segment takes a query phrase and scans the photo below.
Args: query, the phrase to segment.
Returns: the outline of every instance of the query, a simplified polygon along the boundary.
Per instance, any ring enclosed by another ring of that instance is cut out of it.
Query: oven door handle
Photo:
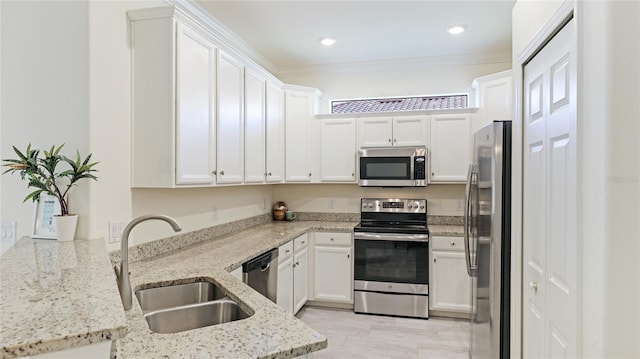
[[[378,233],[358,232],[354,232],[354,240],[376,240],[397,241],[420,242],[429,242],[429,234],[407,234],[385,233]]]

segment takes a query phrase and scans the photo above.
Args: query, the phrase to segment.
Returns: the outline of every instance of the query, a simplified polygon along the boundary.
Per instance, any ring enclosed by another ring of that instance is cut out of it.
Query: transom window
[[[372,99],[338,100],[331,101],[331,114],[338,114],[361,113],[374,112],[390,112],[405,111],[428,110],[453,109],[463,109],[467,108],[468,100],[466,93],[459,95],[425,96]]]

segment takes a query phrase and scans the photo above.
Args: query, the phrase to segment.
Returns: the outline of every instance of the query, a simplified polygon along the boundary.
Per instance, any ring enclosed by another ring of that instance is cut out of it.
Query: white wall
[[[582,290],[581,301],[582,317],[579,324],[582,338],[579,353],[586,358],[640,358],[640,305],[640,264],[640,145],[637,140],[640,136],[640,92],[637,87],[640,82],[640,3],[633,1],[577,1],[569,4],[575,7],[574,13],[578,30],[578,85],[579,181],[577,185],[581,194],[579,205],[578,220],[581,251],[577,253]],[[519,55],[529,44],[537,33],[562,5],[562,1],[517,1],[513,11],[514,76],[521,76],[522,72],[517,61]]]
[[[275,186],[273,195],[274,201],[285,201],[291,211],[316,212],[351,213],[360,213],[360,198],[415,198],[428,200],[428,215],[462,216],[464,203],[464,185],[430,185],[425,188],[361,188],[354,184],[324,184],[318,185],[298,184]]]
[[[86,2],[13,1],[1,1],[1,87],[0,158],[16,158],[12,145],[24,150],[29,142],[36,148],[47,149],[54,145],[66,144],[63,153],[73,157],[77,148],[83,156],[89,152],[88,89],[88,19]],[[17,221],[17,237],[29,235],[32,229],[34,205],[30,202],[23,204],[22,200],[29,192],[18,174],[11,175],[3,175],[1,183],[0,216],[2,220]],[[80,215],[78,235],[84,237],[88,236],[89,183],[85,181],[70,192],[70,211]]]
[[[319,88],[323,94],[320,106],[319,113],[330,113],[330,101],[338,99],[365,98],[453,93],[471,93],[471,83],[475,78],[506,70],[511,69],[511,61],[505,61],[479,64],[457,63],[443,63],[434,61],[430,63],[405,63],[365,64],[350,66],[341,66],[320,71],[316,70],[306,72],[284,73],[279,74],[279,78],[286,83]]]

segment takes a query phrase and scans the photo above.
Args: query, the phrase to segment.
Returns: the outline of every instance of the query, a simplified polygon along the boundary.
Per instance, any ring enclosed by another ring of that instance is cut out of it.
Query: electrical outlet
[[[335,201],[336,201],[335,198],[329,198],[328,201],[328,208],[330,209],[334,209],[336,204]]]
[[[110,222],[109,225],[109,243],[116,243],[121,241],[125,225],[124,222]]]
[[[214,206],[212,208],[212,217],[211,217],[213,221],[214,221],[218,220],[218,213],[217,208],[218,207]]]
[[[5,243],[15,243],[16,239],[16,230],[17,222],[13,221],[2,221],[1,226],[0,232],[1,234],[1,241]]]

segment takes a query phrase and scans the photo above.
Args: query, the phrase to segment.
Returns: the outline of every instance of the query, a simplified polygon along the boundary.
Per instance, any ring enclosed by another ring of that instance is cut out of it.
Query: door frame
[[[523,164],[524,85],[524,67],[569,21],[573,18],[576,34],[575,38],[578,39],[578,20],[576,16],[576,2],[572,0],[564,0],[562,4],[520,54],[512,53],[513,73],[514,106],[512,136],[512,189],[511,268],[511,326],[510,358],[522,358],[523,328],[523,265]],[[576,346],[577,352],[581,354],[581,332],[579,331]],[[582,289],[582,279],[578,277],[578,294]],[[581,267],[581,258],[578,258],[577,265]],[[571,45],[577,51],[577,42]],[[577,255],[582,252],[579,247]]]

